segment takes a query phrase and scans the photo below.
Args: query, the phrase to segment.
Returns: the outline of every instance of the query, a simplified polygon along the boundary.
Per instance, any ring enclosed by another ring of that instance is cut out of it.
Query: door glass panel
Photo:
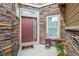
[[[34,41],[37,41],[37,18],[34,18],[33,21],[33,33]]]

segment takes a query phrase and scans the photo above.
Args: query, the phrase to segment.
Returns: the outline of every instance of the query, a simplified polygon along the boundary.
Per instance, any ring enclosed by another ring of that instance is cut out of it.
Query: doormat
[[[22,46],[22,50],[29,49],[33,48],[35,46],[31,45],[28,45],[30,46]]]

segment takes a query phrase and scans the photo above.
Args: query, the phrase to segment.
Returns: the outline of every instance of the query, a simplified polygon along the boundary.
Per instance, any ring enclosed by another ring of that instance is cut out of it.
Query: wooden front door
[[[22,38],[20,39],[22,39],[22,43],[29,42],[33,42],[33,18],[27,17],[23,17],[21,18],[22,24],[22,36],[21,34]]]

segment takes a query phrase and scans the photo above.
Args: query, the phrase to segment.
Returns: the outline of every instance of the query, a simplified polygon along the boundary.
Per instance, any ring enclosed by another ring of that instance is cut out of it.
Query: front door
[[[21,39],[22,43],[32,42],[36,42],[37,40],[37,19],[36,18],[28,17],[23,17],[21,18],[22,24],[22,36],[21,34],[22,38],[21,37],[22,41]]]
[[[22,17],[22,43],[29,42],[33,42],[33,19],[29,17]]]

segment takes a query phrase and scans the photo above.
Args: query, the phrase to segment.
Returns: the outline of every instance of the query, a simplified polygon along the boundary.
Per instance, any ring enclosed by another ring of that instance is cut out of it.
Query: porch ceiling
[[[38,8],[43,7],[47,5],[53,4],[55,3],[20,3],[22,4],[31,6],[36,7]]]

